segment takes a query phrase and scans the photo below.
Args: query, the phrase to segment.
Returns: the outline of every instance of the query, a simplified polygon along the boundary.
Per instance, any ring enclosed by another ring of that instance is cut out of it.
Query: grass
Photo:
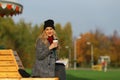
[[[68,70],[66,71],[67,75],[67,80],[120,80],[120,70],[116,71],[117,70],[111,70],[106,72],[100,71],[86,70]]]
[[[81,69],[77,70],[66,70],[66,74],[67,80],[120,80],[120,69],[118,70],[109,70],[106,72],[100,71],[96,71],[85,69]],[[31,70],[27,69],[26,71],[30,73],[31,73]]]

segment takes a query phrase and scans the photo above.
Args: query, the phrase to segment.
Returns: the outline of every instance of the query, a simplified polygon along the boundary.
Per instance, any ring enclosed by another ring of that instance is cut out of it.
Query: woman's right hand
[[[52,43],[49,47],[49,51],[50,50],[54,48],[58,47],[58,43],[56,42]]]

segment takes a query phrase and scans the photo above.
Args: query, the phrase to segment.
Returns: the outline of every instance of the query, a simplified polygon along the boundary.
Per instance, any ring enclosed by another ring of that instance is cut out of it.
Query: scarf
[[[48,39],[47,39],[51,45],[53,42],[53,38],[54,40],[53,36],[48,36]]]

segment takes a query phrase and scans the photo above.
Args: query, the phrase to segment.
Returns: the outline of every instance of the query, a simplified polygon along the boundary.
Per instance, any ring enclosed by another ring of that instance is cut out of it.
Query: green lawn
[[[108,70],[107,72],[99,71],[95,71],[86,69],[82,70],[84,69],[81,69],[77,70],[66,70],[66,72],[67,76],[66,74],[67,80],[120,80],[120,69],[118,70]],[[30,72],[32,71],[27,69],[27,72],[32,73]]]
[[[67,80],[120,80],[120,70],[111,70],[106,72],[100,71],[86,70],[68,70],[66,71],[67,75]]]

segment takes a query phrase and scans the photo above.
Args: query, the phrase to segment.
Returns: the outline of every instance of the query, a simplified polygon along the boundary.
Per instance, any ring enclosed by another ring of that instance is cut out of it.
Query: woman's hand
[[[50,50],[54,48],[58,47],[58,43],[57,42],[53,42],[49,47],[49,51]]]

